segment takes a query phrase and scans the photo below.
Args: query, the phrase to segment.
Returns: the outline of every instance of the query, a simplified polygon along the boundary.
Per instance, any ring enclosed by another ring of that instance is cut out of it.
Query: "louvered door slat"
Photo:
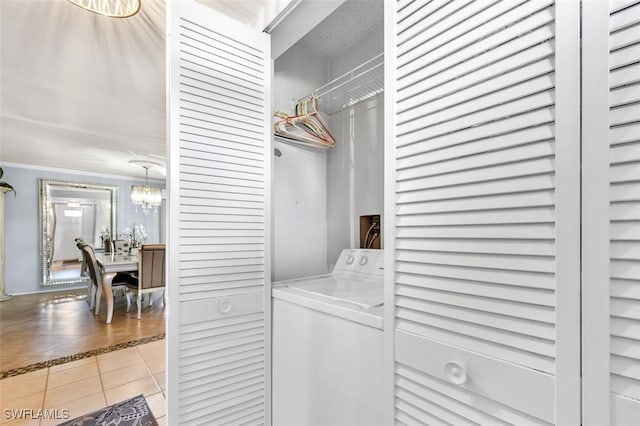
[[[185,143],[182,148],[190,148],[195,146],[195,150],[199,150],[211,152],[215,149],[235,150],[236,152],[235,156],[244,155],[246,152],[250,159],[255,155],[260,155],[261,150],[259,146],[244,144],[246,143],[239,143],[228,140],[218,135],[220,142],[216,148],[212,147],[207,147],[207,137],[196,133],[183,131],[181,134],[182,139]]]
[[[640,102],[640,89],[636,84],[635,86],[620,88],[623,90],[611,90],[610,95],[610,103],[611,107],[619,107],[625,105],[636,103]]]
[[[525,33],[549,22],[553,19],[551,13],[543,8],[548,5],[549,1],[545,2],[529,2],[519,7],[510,9],[493,19],[489,18],[484,24],[453,38],[443,40],[444,36],[452,33],[446,32],[415,49],[415,56],[399,56],[399,69],[402,74],[404,66],[412,70],[418,69],[427,76],[439,73],[443,70],[466,61],[474,56],[473,51],[487,51],[514,38],[518,34]],[[500,13],[499,8],[488,9],[495,13]],[[502,28],[502,31],[496,31],[496,28]],[[517,26],[512,25],[517,22]]]
[[[259,117],[253,116],[253,109],[240,106],[235,104],[229,100],[222,99],[213,92],[204,91],[197,86],[183,83],[180,92],[185,108],[196,109],[203,112],[213,112],[222,117],[230,117],[235,116],[239,122],[250,126],[259,123]],[[203,68],[203,72],[212,72],[207,68]],[[224,107],[224,111],[219,109]]]
[[[261,173],[263,168],[258,158],[254,161],[249,153],[245,158],[237,156],[238,153],[224,148],[219,148],[218,152],[213,152],[204,150],[186,148],[180,151],[185,160],[190,159],[194,162],[191,164],[199,164],[198,160],[217,160],[222,168],[225,164],[233,170],[233,167],[237,167],[237,170],[251,172]]]
[[[406,19],[409,15],[413,14],[416,10],[423,6],[423,3],[416,0],[403,0],[399,2],[400,7],[399,12],[399,19],[402,20]]]
[[[409,64],[399,76],[400,90],[418,90],[422,87],[417,85],[430,77],[439,76],[446,81],[461,75],[465,75],[482,67],[484,63],[491,63],[508,57],[536,44],[549,40],[553,37],[554,30],[552,26],[544,25],[544,21],[549,18],[547,14],[541,14],[539,20],[530,20],[529,26],[532,31],[515,38],[511,32],[502,34],[470,47],[463,52],[451,57],[445,57],[446,62],[442,64],[424,64],[419,61]],[[474,54],[486,48],[486,58],[480,58]],[[426,83],[426,87],[431,87],[436,82]],[[401,95],[407,95],[401,91]]]
[[[638,3],[638,0],[611,0],[610,3],[610,8],[609,6],[610,13],[615,13],[627,8],[633,5]]]
[[[186,205],[187,204],[193,205],[198,203],[207,206],[230,207],[252,209],[262,209],[263,205],[261,201],[253,201],[249,195],[246,201],[238,199],[234,197],[226,197],[217,193],[211,193],[211,197],[206,199],[201,197],[181,197],[181,201]],[[189,231],[185,231],[185,236],[190,236]],[[207,231],[199,235],[207,236]]]
[[[624,30],[616,32],[612,34],[611,33],[610,48],[611,51],[615,51],[632,46],[640,41],[640,31],[637,26],[632,26],[624,29]]]
[[[270,49],[268,35],[245,27],[195,1],[171,3],[169,80],[170,84],[171,139],[169,173],[171,200],[169,219],[171,225],[169,263],[173,306],[170,313],[169,339],[175,339],[169,355],[168,387],[169,395],[168,423],[185,425],[270,423],[270,376],[268,331],[270,323],[268,278],[270,274],[267,241],[269,233],[270,125]]]
[[[552,206],[554,202],[552,191],[537,191],[529,193],[520,193],[502,196],[501,195],[489,196],[483,199],[478,198],[458,200],[436,201],[425,203],[419,203],[403,205],[399,205],[398,210],[398,214],[402,215],[421,214],[426,214],[442,212],[454,212],[458,211],[481,210],[507,209],[531,206]],[[248,214],[240,209],[236,209],[239,214]],[[199,210],[195,208],[189,211]]]
[[[447,73],[432,77],[414,85],[412,91],[406,93],[399,98],[402,103],[399,107],[398,123],[402,124],[409,120],[419,118],[424,111],[418,107],[437,101],[446,102],[447,96],[464,96],[467,91],[489,92],[492,86],[500,87],[502,75],[510,79],[517,79],[527,72],[522,71],[523,67],[530,72],[541,68],[535,64],[541,63],[543,69],[553,62],[549,59],[553,52],[553,48],[550,42],[535,43],[521,51],[510,56],[495,60],[478,69],[467,69],[462,73],[453,78]],[[426,109],[427,113],[432,109]]]
[[[212,49],[221,53],[225,53],[226,58],[231,57],[236,64],[256,72],[261,72],[261,62],[264,57],[258,53],[262,52],[254,51],[244,50],[242,45],[234,44],[232,39],[227,38],[224,34],[200,26],[193,22],[188,23],[192,25],[184,25],[180,28],[183,30],[181,34],[184,42],[189,42],[196,46],[205,53]]]
[[[530,287],[525,287],[521,288],[493,283],[489,283],[476,280],[471,280],[453,279],[445,277],[432,276],[429,280],[423,280],[418,277],[401,274],[398,274],[397,283],[400,285],[405,285],[442,291],[487,297],[493,298],[497,300],[507,300],[525,303],[531,303],[546,307],[552,307],[554,304],[554,298],[553,291],[542,289],[536,290]]]
[[[398,230],[398,236],[405,238],[487,238],[510,239],[546,239],[553,238],[553,227],[542,224],[513,225],[509,226],[499,225],[490,225],[480,226],[476,225],[458,226],[406,226],[399,223]]]
[[[441,305],[440,309],[444,313],[446,309],[453,309],[460,308],[459,316],[451,315],[447,316],[457,319],[464,320],[468,315],[473,314],[470,310],[476,311],[478,315],[483,312],[511,317],[503,319],[507,322],[518,318],[541,322],[535,326],[545,327],[545,323],[553,325],[553,310],[548,307],[529,305],[523,303],[519,304],[507,299],[494,299],[482,296],[433,290],[419,286],[411,287],[398,285],[398,295],[407,297],[406,306],[416,311],[425,311],[429,314],[434,312],[426,309],[418,309],[417,306],[422,303],[429,304],[435,303]],[[496,327],[501,328],[500,324],[496,321]],[[399,303],[403,303],[404,299],[400,298]]]
[[[223,186],[219,187],[220,191],[208,191],[201,189],[184,189],[182,198],[186,200],[191,200],[195,203],[195,200],[208,199],[208,196],[212,196],[209,199],[236,201],[243,201],[246,203],[256,203],[260,204],[264,202],[264,196],[257,191],[254,191],[242,189],[234,189],[234,192],[229,192],[227,187]]]
[[[514,333],[508,338],[503,340],[502,344],[515,347],[522,347],[522,340],[516,336],[522,329],[526,328],[531,336],[542,339],[536,347],[529,346],[529,342],[524,342],[524,347],[537,351],[544,355],[549,356],[549,341],[554,340],[554,333],[552,328],[538,322],[535,317],[523,319],[511,317],[500,312],[485,312],[492,307],[485,307],[481,299],[478,304],[481,308],[462,310],[445,303],[441,303],[435,298],[433,303],[412,298],[412,293],[422,297],[425,292],[413,292],[402,289],[403,301],[399,302],[399,306],[407,309],[399,309],[398,316],[402,318],[433,327],[437,327],[482,339],[489,340],[486,336],[497,342],[510,333],[501,333],[504,331]],[[448,320],[452,315],[456,316],[456,320]],[[417,314],[428,310],[429,314]],[[498,327],[494,326],[494,322],[500,322]],[[498,329],[497,333],[492,329]],[[541,309],[541,313],[546,313]],[[475,330],[470,334],[470,330]]]
[[[510,101],[515,101],[528,95],[532,95],[553,88],[553,79],[548,75],[531,79],[530,75],[540,75],[540,72],[549,71],[544,67],[545,63],[535,63],[539,67],[532,66],[532,70],[528,72],[523,72],[521,76],[512,76],[516,78],[525,78],[524,82],[515,81],[515,84],[503,89],[505,82],[501,80],[501,90],[488,84],[483,88],[465,93],[445,98],[446,102],[433,102],[423,107],[424,113],[423,118],[428,119],[429,127],[463,116],[468,120],[472,118],[471,114],[475,112],[477,116],[482,117],[481,111],[504,104]],[[420,129],[421,123],[415,120],[398,126],[401,136]],[[428,110],[436,111],[429,115]],[[490,112],[485,110],[485,114]]]
[[[635,123],[611,129],[609,134],[610,138],[609,138],[611,145],[622,144],[632,142],[636,142],[640,141],[640,137],[637,135],[640,135],[640,124]]]
[[[559,44],[575,59],[579,50],[579,9],[570,4],[558,21],[558,6],[550,1],[433,2],[408,5],[395,16],[394,74],[386,81],[393,86],[394,139],[391,193],[393,226],[386,232],[393,235],[393,266],[394,298],[395,340],[395,416],[397,424],[552,424],[558,419],[576,416],[564,406],[556,412],[555,376],[558,364],[558,288],[560,247],[572,244],[571,263],[578,259],[578,227],[571,225],[571,231],[558,232],[558,215],[578,214],[578,197],[566,203],[557,201],[561,171],[561,194],[578,191],[579,164],[574,156],[580,140],[577,114],[566,121],[557,119],[575,113],[575,107],[558,102],[559,93],[576,92],[570,95],[577,99],[579,86],[565,69],[558,76],[558,61],[578,71],[578,62],[556,60]],[[528,394],[493,393],[479,376],[455,385],[444,361],[448,356],[468,369],[475,365],[490,369],[505,361],[522,375],[523,388],[513,387],[513,378],[501,385],[497,376],[491,382]],[[620,122],[629,117],[625,110],[629,97],[620,97]],[[578,269],[562,276],[570,276],[572,289],[576,289]],[[571,386],[575,389],[580,374],[575,368]],[[576,301],[570,309],[579,313]]]
[[[182,33],[182,37],[180,45],[182,51],[187,54],[190,61],[198,63],[204,66],[208,66],[216,68],[226,73],[236,73],[243,79],[257,84],[261,83],[259,75],[260,71],[259,67],[248,66],[240,62],[237,55],[230,54],[214,46],[204,46],[201,42],[199,46],[195,46],[192,38],[186,33],[189,29],[191,25],[187,24],[181,27]],[[245,97],[240,93],[241,96]]]
[[[618,183],[631,182],[635,181],[640,180],[640,171],[632,162],[627,164],[623,164],[612,167],[610,173],[610,177],[611,183]]]
[[[623,337],[619,336],[611,336],[611,345],[612,351],[615,351],[620,356],[625,357],[629,359],[633,359],[637,360],[640,359],[640,348],[629,344],[629,340]]]
[[[637,3],[631,3],[629,7],[613,9],[610,4],[610,10],[609,29],[611,33],[614,33],[622,30],[626,28],[634,26],[640,23],[640,18],[637,14]]]
[[[419,24],[422,20],[427,19],[434,24],[439,22],[466,5],[471,2],[468,0],[464,0],[456,2],[451,2],[444,0],[437,0],[432,2],[422,3],[420,7],[411,10],[411,13],[403,13],[403,16],[399,16],[399,21],[402,22],[403,30],[399,32],[399,44],[402,45],[404,40],[410,40],[422,31]]]
[[[399,274],[399,278],[412,275],[419,279],[419,277],[433,277],[452,278],[464,280],[473,280],[481,282],[511,286],[518,288],[549,289],[553,289],[553,277],[543,274],[517,272],[495,269],[486,269],[466,267],[460,267],[456,268],[457,265],[450,265],[424,264],[418,267],[407,264],[402,266],[402,274]],[[405,246],[399,248],[406,250]]]
[[[472,267],[499,269],[518,271],[525,271],[541,273],[553,273],[554,269],[553,260],[551,257],[544,257],[530,258],[518,255],[514,255],[507,258],[503,256],[497,256],[493,254],[483,254],[463,252],[462,253],[450,252],[440,252],[433,250],[419,250],[411,251],[397,250],[397,259],[404,262],[426,263],[433,264],[451,264]],[[414,229],[405,234],[401,230],[398,234],[399,238],[416,238]]]
[[[550,93],[546,92],[533,95],[512,101],[507,97],[502,98],[503,103],[494,100],[493,102],[498,102],[498,106],[486,108],[492,104],[482,106],[485,110],[473,113],[472,108],[470,113],[462,116],[458,113],[457,118],[450,120],[440,124],[435,124],[428,127],[405,133],[399,133],[401,144],[411,144],[420,141],[438,136],[444,135],[456,130],[479,126],[494,120],[524,113],[533,110],[547,107],[553,104],[553,99]],[[461,111],[469,111],[468,106]],[[623,110],[621,115],[626,115]],[[527,95],[521,92],[520,95]]]
[[[417,177],[411,177],[411,173],[406,173],[407,179],[398,181],[398,190],[403,193],[431,188],[453,187],[463,184],[469,184],[476,185],[481,182],[505,180],[507,178],[517,178],[532,175],[542,175],[552,172],[554,167],[554,159],[543,154],[541,159],[536,159],[524,161],[514,161],[510,163],[494,166],[470,168],[469,170],[456,171],[455,173],[443,173],[435,176]],[[473,159],[465,159],[458,163],[467,164],[474,161]],[[429,167],[420,169],[430,173]],[[517,218],[508,222],[518,222]],[[479,220],[481,220],[481,212],[479,212]],[[538,146],[535,150],[541,150]],[[541,149],[546,150],[546,146]],[[519,213],[514,210],[514,214]]]
[[[218,68],[205,67],[204,64],[193,63],[187,63],[182,72],[182,76],[184,79],[184,85],[193,88],[198,87],[204,90],[213,91],[222,90],[232,99],[238,99],[242,100],[246,103],[253,104],[263,96],[258,84],[239,77],[234,76],[227,72]],[[205,106],[195,110],[212,114],[218,117],[225,117],[226,111],[217,111]],[[257,121],[251,110],[239,117],[241,121],[250,124]],[[259,123],[253,123],[253,126],[259,126]],[[235,123],[231,122],[229,124],[235,127]]]
[[[552,123],[554,118],[554,112],[552,108],[543,108],[532,112],[526,112],[520,115],[501,117],[494,121],[484,123],[475,127],[462,129],[452,134],[439,135],[431,139],[427,142],[422,140],[408,140],[401,144],[398,150],[398,158],[400,159],[413,155],[453,146],[482,139],[489,139],[495,136],[499,136],[511,132],[519,131],[527,128]]]
[[[520,163],[521,168],[526,170],[521,163],[532,159],[552,157],[553,153],[553,144],[548,141],[542,141],[505,149],[500,149],[492,150],[491,152],[465,156],[435,163],[423,164],[421,160],[429,158],[431,153],[427,153],[400,159],[397,164],[397,169],[400,175],[399,180],[411,179],[417,177],[438,175],[477,169],[494,167],[498,165],[514,163]],[[487,160],[488,157],[494,157],[495,161],[488,165]]]
[[[457,9],[455,4],[451,5],[449,14],[438,21],[434,19],[430,21],[428,26],[418,33],[404,42],[399,42],[399,47],[398,56],[402,58],[406,62],[412,61],[418,56],[427,52],[477,27],[488,20],[502,12],[508,10],[510,6],[507,4],[494,1],[492,2],[461,2]],[[405,24],[400,18],[397,23]]]
[[[610,326],[610,391],[612,395],[611,414],[613,424],[624,425],[637,420],[640,415],[640,218],[640,143],[640,83],[638,76],[633,74],[640,64],[640,4],[628,2],[623,4],[611,2],[609,21],[609,66],[611,70],[609,84],[609,101],[610,113],[608,118],[610,140],[609,159],[610,172],[609,199],[609,255],[610,297],[609,304]]]
[[[207,422],[215,421],[219,424],[223,424],[223,422],[229,422],[234,423],[236,419],[244,417],[249,413],[261,413],[265,410],[264,403],[258,397],[229,407],[221,410],[219,412],[214,418],[205,419],[203,424],[207,424]]]
[[[222,134],[230,132],[237,135],[249,138],[260,138],[260,128],[247,123],[225,119],[211,113],[200,111],[190,108],[185,108],[185,112],[189,114],[196,126],[220,132]]]
[[[260,91],[260,83],[253,81],[249,81],[240,74],[231,73],[219,67],[212,67],[197,58],[190,59],[186,57],[183,61],[183,74],[195,80],[202,78],[220,83],[224,83],[238,87],[242,87],[259,95]],[[254,121],[258,121],[254,118],[245,114],[242,119],[250,118]],[[206,105],[203,105],[205,111],[210,109]],[[215,111],[219,114],[225,114],[221,111]],[[215,75],[215,79],[211,78]]]
[[[432,150],[424,154],[418,154],[398,162],[405,167],[413,165],[427,165],[449,160],[454,161],[461,157],[474,155],[498,150],[502,149],[513,148],[531,143],[544,141],[552,139],[554,128],[550,125],[543,125],[503,135],[496,135],[489,139],[474,141],[437,150]]]
[[[633,299],[637,299],[640,295],[640,283],[634,281],[628,280],[622,280],[613,279],[611,282],[611,296],[615,297]],[[632,254],[637,257],[637,252]],[[639,353],[640,352],[640,348],[638,348]]]
[[[396,425],[400,426],[404,425],[411,426],[421,426],[425,424],[437,426],[450,426],[450,424],[422,410],[407,402],[397,398],[396,405],[399,409],[395,415]]]
[[[402,387],[403,383],[399,381],[396,390],[396,395],[397,399],[415,408],[420,410],[421,413],[429,413],[447,424],[454,425],[477,426],[477,423],[468,421],[458,413],[446,408],[446,404],[440,405],[436,403],[437,399],[433,398],[428,399],[421,396],[416,395]]]
[[[186,156],[215,155],[222,159],[229,161],[237,160],[238,158],[242,158],[248,160],[248,164],[259,165],[260,163],[260,152],[257,150],[245,150],[239,153],[237,148],[228,148],[221,146],[211,146],[201,142],[188,140],[188,137],[185,137],[182,150]]]

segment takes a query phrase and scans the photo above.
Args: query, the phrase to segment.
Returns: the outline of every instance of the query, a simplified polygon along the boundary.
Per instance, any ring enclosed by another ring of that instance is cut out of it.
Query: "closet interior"
[[[383,43],[383,1],[349,1],[343,4],[284,53],[275,60],[273,83],[274,127],[274,145],[276,152],[273,168],[274,241],[272,279],[277,281],[326,273],[332,270],[343,248],[360,248],[362,216],[383,215],[383,72],[384,66]],[[301,135],[300,127],[286,124],[285,115],[291,121],[302,115],[300,109],[314,103],[336,144],[325,143],[307,133]],[[382,236],[378,235],[375,246],[381,248]],[[278,131],[286,127],[292,131],[288,134]]]
[[[275,112],[274,123],[273,201],[272,326],[272,414],[274,425],[360,424],[381,425],[383,401],[383,262],[382,237],[384,146],[384,105],[383,2],[347,0],[275,61],[273,87]]]

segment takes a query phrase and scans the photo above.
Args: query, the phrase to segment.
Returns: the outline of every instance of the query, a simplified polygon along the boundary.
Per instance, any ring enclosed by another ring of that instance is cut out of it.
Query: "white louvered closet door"
[[[255,425],[270,424],[270,367],[269,363],[270,293],[269,249],[265,242],[269,237],[270,148],[271,65],[269,36],[234,21],[194,1],[170,2],[168,29],[168,65],[170,132],[169,173],[169,282],[170,296],[168,330],[168,425]]]
[[[394,422],[403,425],[503,425],[580,424],[580,313],[579,166],[579,2],[527,1],[398,1],[387,9],[387,73],[388,142],[387,160],[387,235],[394,235],[386,250],[393,251],[386,266],[388,282],[395,284],[387,296],[387,324],[391,324],[395,363],[387,378],[394,381]]]
[[[607,425],[632,426],[640,424],[640,0],[585,1],[583,27],[589,29],[584,41],[583,79],[593,83],[583,86],[583,118],[585,125],[583,136],[584,166],[583,185],[585,189],[583,207],[584,237],[584,306],[583,310],[584,336],[585,425]]]

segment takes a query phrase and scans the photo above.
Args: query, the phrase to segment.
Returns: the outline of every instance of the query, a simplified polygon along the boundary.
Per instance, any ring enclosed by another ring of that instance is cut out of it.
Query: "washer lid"
[[[330,276],[328,277],[309,280],[304,280],[286,284],[287,287],[293,289],[309,293],[315,293],[330,299],[354,305],[364,309],[369,309],[382,306],[384,302],[384,289],[383,280],[357,277],[353,276],[345,277]]]

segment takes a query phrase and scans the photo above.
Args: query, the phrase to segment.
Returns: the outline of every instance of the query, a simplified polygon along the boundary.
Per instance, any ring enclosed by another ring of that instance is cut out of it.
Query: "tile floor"
[[[71,419],[127,399],[140,394],[144,395],[151,410],[161,426],[166,426],[165,412],[165,339],[159,341],[111,352],[0,380],[0,426],[47,426],[60,424],[65,420],[7,419],[6,409],[58,409],[58,414],[67,409]]]

